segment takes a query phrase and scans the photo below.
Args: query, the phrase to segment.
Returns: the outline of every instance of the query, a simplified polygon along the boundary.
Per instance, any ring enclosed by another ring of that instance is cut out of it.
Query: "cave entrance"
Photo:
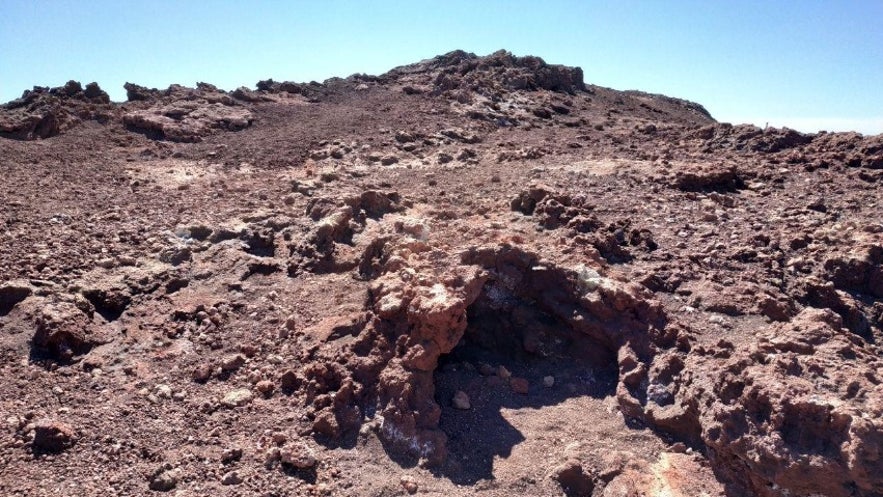
[[[569,426],[590,423],[597,417],[610,418],[609,401],[615,392],[618,370],[615,352],[587,335],[576,331],[559,313],[568,306],[559,299],[571,292],[544,291],[542,286],[517,289],[498,280],[490,280],[467,311],[468,325],[462,339],[450,353],[441,357],[435,374],[436,400],[442,409],[440,427],[448,437],[448,457],[444,473],[457,484],[471,484],[493,478],[501,459],[530,459],[530,453],[549,449],[554,442],[550,437],[553,432],[570,430]]]

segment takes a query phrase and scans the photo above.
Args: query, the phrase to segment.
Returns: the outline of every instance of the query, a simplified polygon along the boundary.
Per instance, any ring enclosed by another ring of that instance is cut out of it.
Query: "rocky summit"
[[[96,83],[33,88],[0,108],[0,315],[0,494],[9,496],[116,495],[440,495],[697,496],[879,496],[883,487],[883,137],[720,124],[697,102],[591,85],[592,68],[567,67],[502,51],[486,56],[456,51],[374,76],[360,74],[305,84],[270,80],[227,92],[207,83],[158,90],[126,83],[128,102],[112,102]]]

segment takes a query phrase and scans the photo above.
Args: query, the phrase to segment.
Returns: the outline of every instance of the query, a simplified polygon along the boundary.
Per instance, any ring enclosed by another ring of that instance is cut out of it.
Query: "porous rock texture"
[[[0,109],[0,202],[0,408],[3,412],[0,490],[4,495],[150,495],[156,492],[229,495],[444,495],[869,496],[881,494],[883,231],[879,216],[883,141],[853,133],[818,133],[717,123],[701,105],[675,98],[587,85],[583,71],[501,51],[484,57],[457,51],[373,76],[358,75],[308,83],[266,81],[227,92],[206,83],[155,90],[127,83],[128,103],[112,103],[96,85],[37,88]]]
[[[108,95],[95,83],[90,83],[84,88],[79,82],[70,81],[63,86],[54,88],[42,87],[35,87],[31,90],[26,90],[20,98],[4,104],[0,113],[0,137],[24,140],[52,137],[84,120],[106,121],[110,118],[109,105],[110,101]]]
[[[250,111],[240,105],[235,98],[209,84],[199,83],[196,90],[174,85],[162,92],[126,83],[127,95],[130,101],[150,103],[149,107],[125,112],[122,117],[123,122],[129,129],[161,139],[178,142],[196,142],[214,130],[238,131],[251,125],[253,117]]]

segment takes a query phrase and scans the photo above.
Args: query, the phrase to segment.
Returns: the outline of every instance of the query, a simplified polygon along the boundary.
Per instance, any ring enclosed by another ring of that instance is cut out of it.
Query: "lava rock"
[[[452,399],[452,406],[457,409],[464,410],[469,410],[471,407],[470,398],[465,392],[461,391],[457,391],[454,395]]]
[[[238,389],[227,393],[221,401],[221,405],[229,408],[240,407],[250,403],[253,399],[254,396],[250,389]]]
[[[73,446],[75,442],[75,432],[72,427],[64,423],[53,420],[44,420],[37,423],[34,428],[33,451],[40,453],[59,453]]]

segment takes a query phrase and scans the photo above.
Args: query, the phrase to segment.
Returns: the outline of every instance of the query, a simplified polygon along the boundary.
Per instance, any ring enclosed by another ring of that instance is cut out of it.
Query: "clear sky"
[[[98,82],[116,100],[124,100],[123,82],[129,81],[155,88],[206,81],[225,89],[253,85],[260,79],[311,81],[361,72],[373,74],[459,48],[482,55],[504,48],[518,55],[539,55],[549,62],[582,66],[586,82],[619,89],[636,89],[689,99],[703,104],[717,120],[793,127],[805,131],[854,129],[868,134],[883,133],[883,0],[677,0],[611,1],[383,0],[240,1],[0,0],[0,101],[9,101],[34,85],[58,86],[70,79]]]

